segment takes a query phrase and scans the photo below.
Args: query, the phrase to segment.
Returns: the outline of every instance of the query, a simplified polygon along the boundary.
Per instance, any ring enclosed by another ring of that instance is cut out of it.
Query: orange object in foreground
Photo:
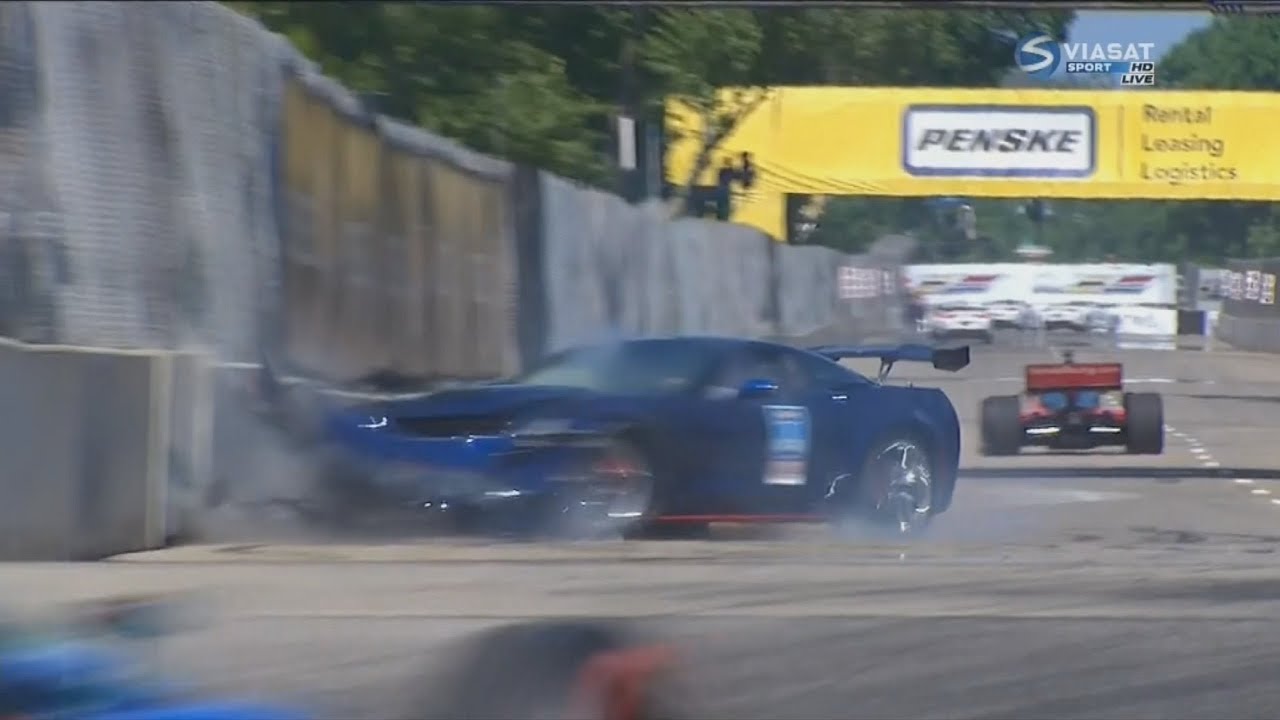
[[[597,654],[583,667],[579,676],[573,703],[574,716],[593,717],[602,716],[604,720],[642,720],[645,713],[645,696],[653,677],[669,665],[674,655],[672,649],[663,646],[628,648]]]
[[[1095,363],[1093,364],[1043,364],[1026,366],[1026,389],[1031,392],[1054,390],[1079,389],[1120,389],[1123,383],[1123,366],[1119,363]]]

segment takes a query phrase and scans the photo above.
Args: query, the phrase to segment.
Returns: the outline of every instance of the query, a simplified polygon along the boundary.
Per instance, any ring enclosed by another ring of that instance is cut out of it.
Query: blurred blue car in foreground
[[[702,529],[715,522],[782,522],[870,520],[904,533],[918,532],[951,503],[959,461],[960,427],[953,405],[939,389],[886,385],[888,370],[898,361],[930,363],[936,368],[954,372],[969,364],[969,348],[935,349],[924,345],[825,347],[806,350],[769,342],[706,336],[621,341],[561,351],[528,373],[512,379],[326,411],[323,423],[326,458],[320,495],[334,520],[376,510],[417,518],[448,516],[469,527],[579,535],[602,533],[632,536],[658,531]],[[839,364],[845,358],[879,358],[882,372],[872,379]]]
[[[500,718],[515,720],[555,717],[648,720],[658,717],[674,720],[685,717],[662,681],[671,666],[671,651],[611,622],[567,619],[516,623],[493,628],[467,638],[445,671],[432,678],[415,678],[397,703],[369,709],[370,717],[388,720],[458,720],[462,718]],[[122,646],[122,637],[156,634],[155,610],[146,605],[116,606],[90,623],[62,622],[49,626],[0,619],[0,718],[19,720],[304,720],[309,714],[285,708],[243,701],[202,699],[176,685],[168,685],[156,679],[146,661]]]
[[[8,619],[0,620],[0,718],[20,718],[24,720],[303,720],[304,715],[291,710],[248,702],[197,698],[179,687],[151,677],[152,668],[125,647],[124,638],[154,633],[154,609],[141,605],[110,607],[91,622],[38,625]]]

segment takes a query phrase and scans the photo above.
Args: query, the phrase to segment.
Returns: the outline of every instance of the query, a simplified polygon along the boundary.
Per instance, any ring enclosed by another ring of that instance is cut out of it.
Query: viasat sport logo
[[[1018,67],[1025,72],[1034,77],[1044,78],[1052,75],[1061,63],[1062,55],[1059,43],[1047,34],[1042,32],[1028,35],[1019,40],[1015,47],[1014,58]]]
[[[1062,42],[1041,31],[1022,37],[1015,46],[1014,57],[1017,66],[1029,75],[1038,78],[1048,78],[1061,68],[1067,74],[1113,75],[1119,77],[1120,86],[1155,86],[1154,42],[1106,43],[1078,42]]]

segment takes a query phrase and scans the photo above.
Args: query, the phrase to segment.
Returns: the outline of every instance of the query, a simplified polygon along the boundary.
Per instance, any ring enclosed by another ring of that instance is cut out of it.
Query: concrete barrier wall
[[[540,245],[537,276],[530,272],[544,297],[540,307],[522,306],[520,324],[537,328],[539,349],[545,352],[600,338],[682,334],[710,334],[777,338],[801,343],[818,336],[849,342],[896,332],[901,303],[897,290],[899,266],[896,260],[842,254],[828,248],[780,245],[751,228],[699,220],[669,218],[662,204],[630,206],[617,197],[576,186],[544,172],[540,176]],[[838,282],[841,266],[871,271],[876,279],[887,273],[890,282],[875,281],[860,297],[842,297]]]
[[[104,351],[58,346],[32,346],[0,341],[0,484],[0,560],[57,560],[88,559],[159,546],[174,528],[167,519],[170,481],[180,472],[187,482],[199,482],[199,470],[192,470],[185,457],[208,457],[207,432],[200,430],[193,408],[209,409],[202,401],[180,400],[179,386],[191,381],[189,366],[196,360],[166,352]]]

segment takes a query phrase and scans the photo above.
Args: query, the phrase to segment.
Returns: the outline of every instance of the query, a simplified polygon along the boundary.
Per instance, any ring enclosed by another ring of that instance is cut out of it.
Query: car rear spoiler
[[[936,348],[921,344],[904,344],[900,345],[865,346],[823,346],[812,348],[811,351],[833,360],[852,358],[876,358],[880,360],[881,365],[878,379],[882,382],[886,379],[894,364],[898,362],[913,362],[930,363],[936,369],[952,372],[959,371],[970,364],[970,348],[966,346],[951,348]]]
[[[1044,364],[1028,365],[1025,370],[1026,390],[1033,392],[1056,390],[1085,389],[1096,390],[1111,390],[1123,388],[1123,366],[1119,363],[1093,363],[1073,364]]]

